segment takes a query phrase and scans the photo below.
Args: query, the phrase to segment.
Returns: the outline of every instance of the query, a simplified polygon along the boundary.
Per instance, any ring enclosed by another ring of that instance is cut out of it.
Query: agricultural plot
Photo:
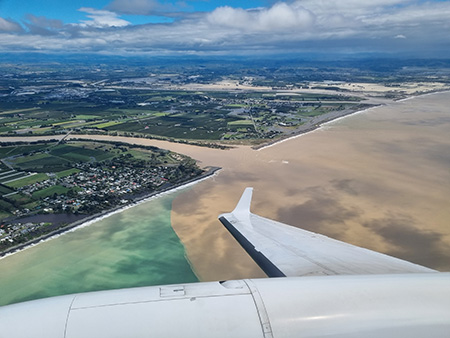
[[[140,84],[139,79],[121,82],[120,86],[129,86],[129,89],[105,88],[101,90],[93,90],[85,88],[74,88],[56,91],[60,94],[48,97],[39,94],[26,98],[35,103],[31,108],[28,101],[16,102],[13,110],[10,102],[0,103],[0,110],[5,109],[4,114],[0,116],[0,134],[33,134],[38,135],[71,132],[88,132],[122,134],[130,136],[153,136],[185,140],[260,139],[272,138],[277,133],[292,132],[293,128],[303,125],[313,118],[341,108],[359,104],[361,99],[349,95],[273,92],[240,91],[236,92],[195,92],[175,90],[144,90],[134,86]],[[84,156],[66,155],[62,158],[71,161],[86,161]],[[261,114],[249,116],[252,110],[263,111],[264,118]],[[71,95],[80,96],[76,101]]]
[[[26,171],[37,172],[55,172],[67,169],[67,168],[71,161],[45,153],[40,153],[34,155],[26,156],[17,158],[9,162],[14,166],[20,170]]]
[[[75,168],[71,168],[71,169],[64,170],[57,173],[56,172],[56,177],[59,178],[61,178],[69,176],[73,174],[79,173],[80,171],[80,170]]]
[[[228,122],[227,126],[232,128],[234,127],[238,128],[239,127],[252,127],[254,126],[254,122],[251,120],[238,120],[236,121]]]
[[[81,146],[81,147],[63,144],[55,147],[50,150],[50,154],[56,157],[61,158],[66,161],[79,162],[83,162],[102,161],[114,157],[114,154],[112,154],[103,150],[92,149]]]
[[[39,182],[45,181],[45,180],[49,179],[48,175],[45,173],[40,173],[38,174],[30,175],[23,178],[6,183],[4,184],[7,186],[11,188],[18,188],[22,187]]]
[[[183,139],[209,139],[207,140],[219,139],[223,132],[222,130],[227,128],[227,122],[219,116],[216,117],[209,114],[193,113],[195,114],[182,113],[177,114],[166,114],[162,116],[157,116],[135,121],[126,122],[105,128],[110,131],[121,131],[155,135]],[[235,120],[235,117],[230,120]]]
[[[40,151],[47,148],[49,146],[45,145],[39,144],[38,145],[16,146],[4,146],[0,147],[0,158],[13,156],[17,155],[28,154],[32,152]]]
[[[51,196],[56,195],[66,194],[67,193],[69,189],[60,185],[53,185],[55,186],[48,187],[41,190],[37,191],[32,194],[33,199],[39,199]]]
[[[34,202],[34,201],[31,197],[26,195],[22,193],[14,193],[16,194],[9,195],[8,198],[10,201],[14,201],[15,202],[18,204],[26,205]]]
[[[9,188],[6,186],[2,184],[0,184],[0,195],[3,195],[1,196],[12,193],[15,191],[13,189]]]
[[[12,172],[7,172],[2,175],[1,173],[0,176],[0,183],[6,183],[15,180],[19,179],[28,175],[27,173],[14,171]]]

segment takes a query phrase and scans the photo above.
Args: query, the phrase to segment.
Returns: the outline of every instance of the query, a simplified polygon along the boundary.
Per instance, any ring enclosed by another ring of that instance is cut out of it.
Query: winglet
[[[238,203],[232,213],[235,217],[239,219],[246,218],[249,216],[250,212],[250,207],[252,198],[253,188],[251,187],[247,187],[243,193]]]
[[[286,275],[276,266],[247,239],[247,236],[256,233],[251,220],[251,215],[250,208],[253,190],[251,187],[247,187],[243,193],[239,201],[234,210],[230,213],[223,214],[218,217],[220,221],[231,234],[247,252],[253,259],[269,277],[285,277]]]

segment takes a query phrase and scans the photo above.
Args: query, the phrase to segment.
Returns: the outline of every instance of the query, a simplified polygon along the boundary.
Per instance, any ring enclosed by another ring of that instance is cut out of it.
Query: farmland
[[[282,63],[241,59],[237,62],[209,62],[207,67],[189,59],[185,61],[136,59],[126,62],[108,58],[100,60],[66,61],[62,59],[40,63],[26,62],[12,66],[8,63],[0,63],[0,70],[4,76],[0,78],[0,136],[13,136],[70,134],[104,134],[154,138],[210,145],[240,143],[260,144],[315,128],[325,121],[394,99],[399,99],[412,95],[448,88],[449,76],[446,63],[431,63],[411,73],[393,61],[383,63],[383,68],[375,68],[369,63],[336,63],[297,61]],[[63,158],[69,161],[76,158]]]
[[[0,107],[3,111],[0,116],[0,135],[46,135],[66,133],[88,133],[137,136],[185,140],[220,141],[226,139],[270,139],[288,132],[292,132],[293,128],[301,126],[313,118],[337,110],[348,110],[353,111],[364,106],[360,98],[340,95],[287,95],[277,96],[262,92],[241,93],[213,92],[191,92],[148,90],[130,90],[116,89],[106,92],[100,91],[94,86],[83,88],[82,93],[89,93],[89,96],[78,102],[73,96],[48,98],[48,93],[37,93],[25,101],[19,100],[15,97],[9,97],[7,102],[0,102]],[[80,88],[74,88],[70,93],[74,95]],[[34,108],[19,108],[28,106],[34,104]],[[10,109],[13,103],[15,109]]]

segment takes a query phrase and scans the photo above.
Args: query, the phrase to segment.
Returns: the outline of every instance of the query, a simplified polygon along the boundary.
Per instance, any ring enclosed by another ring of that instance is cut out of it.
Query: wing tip
[[[244,191],[238,203],[235,208],[232,212],[232,214],[239,215],[243,215],[250,214],[250,209],[253,191],[253,187],[247,187]]]

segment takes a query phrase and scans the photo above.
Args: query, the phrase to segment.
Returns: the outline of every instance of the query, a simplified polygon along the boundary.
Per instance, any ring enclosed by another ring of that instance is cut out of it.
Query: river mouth
[[[150,201],[110,217],[105,223],[84,228],[0,260],[0,304],[75,292],[159,284],[192,282],[198,280],[190,268],[190,262],[201,281],[264,277],[262,272],[217,220],[218,215],[233,209],[245,187],[254,186],[252,212],[286,223],[443,271],[450,271],[450,210],[447,205],[450,198],[450,157],[450,113],[448,109],[450,93],[439,93],[392,104],[332,122],[315,131],[258,151],[242,145],[228,151],[143,139],[113,138],[121,141],[158,146],[185,154],[199,160],[202,166],[219,166],[223,168],[217,175],[175,195]],[[113,137],[94,136],[101,140]]]
[[[201,280],[213,280],[264,277],[263,273],[225,230],[217,219],[219,214],[232,210],[246,186],[254,187],[252,212],[289,224],[442,271],[450,271],[450,211],[447,204],[450,199],[450,156],[450,113],[447,108],[450,101],[450,92],[423,96],[379,107],[332,122],[312,132],[257,151],[243,147],[224,152],[222,157],[197,154],[203,162],[224,167],[214,180],[205,182],[178,196],[174,201],[172,212],[173,226],[186,248],[188,256]]]

